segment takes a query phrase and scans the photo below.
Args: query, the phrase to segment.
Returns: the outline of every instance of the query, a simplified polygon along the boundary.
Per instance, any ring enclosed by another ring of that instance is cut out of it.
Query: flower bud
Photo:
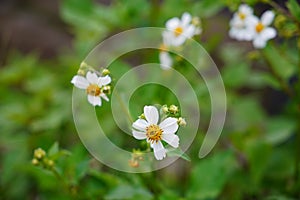
[[[37,149],[35,149],[34,152],[34,158],[38,159],[42,159],[46,154],[46,153],[43,149],[39,148]]]
[[[129,162],[129,166],[133,167],[134,168],[140,167],[139,166],[139,162],[135,159],[130,159]]]
[[[77,72],[78,75],[84,76],[85,75],[85,71],[81,69],[80,68]]]
[[[47,159],[47,165],[50,169],[51,168],[54,166],[54,161],[49,159],[48,161]]]
[[[144,113],[140,115],[139,118],[140,119],[146,119]]]
[[[35,158],[33,158],[32,161],[31,161],[33,165],[38,165],[39,163],[39,161]]]
[[[178,112],[178,107],[174,105],[172,105],[169,107],[169,111],[173,114],[177,114]]]
[[[106,94],[110,94],[111,92],[111,87],[108,85],[104,86],[103,85],[102,92]]]
[[[187,124],[185,119],[181,117],[179,117],[178,120],[178,125],[181,126],[186,126],[186,124]]]
[[[161,108],[163,113],[167,114],[169,111],[168,107],[166,106],[168,105],[163,105],[162,108]]]
[[[201,24],[200,18],[198,17],[193,17],[191,23],[196,26],[200,26]]]
[[[104,75],[105,76],[110,74],[110,71],[107,69],[103,69],[102,71],[102,75]]]

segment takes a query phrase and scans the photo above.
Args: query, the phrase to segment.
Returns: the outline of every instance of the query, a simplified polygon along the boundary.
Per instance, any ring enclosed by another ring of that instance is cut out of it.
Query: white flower
[[[77,88],[84,89],[85,89],[88,96],[88,101],[94,106],[99,105],[97,106],[101,106],[102,103],[101,98],[102,98],[107,101],[109,101],[109,100],[105,93],[103,93],[102,88],[107,85],[111,82],[111,80],[110,76],[106,75],[105,77],[98,77],[95,73],[91,72],[87,72],[86,77],[80,76],[78,75],[74,76],[70,83],[74,84]]]
[[[252,40],[253,36],[251,33],[251,31],[249,29],[249,24],[250,22],[254,17],[252,8],[245,4],[241,4],[243,5],[240,5],[238,11],[235,13],[234,13],[233,17],[230,22],[230,26],[229,35],[230,37],[241,41],[244,40],[248,41]]]
[[[276,30],[273,28],[268,26],[272,23],[272,22],[274,18],[274,13],[271,11],[266,11],[262,16],[260,20],[257,18],[256,17],[251,20],[250,22],[251,32],[253,36],[253,44],[255,48],[262,48],[266,46],[267,41],[275,37],[276,37]]]
[[[156,107],[152,106],[144,106],[144,114],[146,119],[139,119],[134,122],[132,126],[133,128],[132,133],[135,138],[140,140],[147,139],[147,142],[150,143],[151,148],[153,148],[155,157],[158,160],[162,160],[166,155],[166,151],[161,141],[162,140],[166,142],[173,147],[176,148],[179,146],[179,137],[175,134],[178,129],[177,119],[172,117],[168,117],[158,124],[159,118],[159,113]]]
[[[170,44],[165,44],[168,45],[175,46],[179,46],[183,44],[186,40],[192,37],[197,34],[201,33],[201,29],[196,27],[196,26],[191,23],[192,21],[192,17],[189,13],[185,12],[180,19],[176,17],[169,19],[166,23],[166,28],[169,30],[164,33],[164,34],[168,34],[165,36],[169,37]]]
[[[171,68],[173,64],[173,61],[169,53],[165,51],[161,51],[159,54],[160,65],[163,70],[167,70]]]

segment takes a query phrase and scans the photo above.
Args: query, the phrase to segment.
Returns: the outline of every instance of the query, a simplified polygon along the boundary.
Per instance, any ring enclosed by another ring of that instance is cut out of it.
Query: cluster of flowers
[[[139,140],[146,140],[150,145],[154,152],[154,155],[157,160],[161,160],[166,157],[167,152],[163,145],[162,141],[166,142],[171,146],[175,148],[179,148],[179,137],[175,134],[178,130],[179,126],[185,126],[186,122],[184,118],[179,117],[179,111],[178,107],[174,105],[169,106],[163,105],[159,111],[156,106],[145,106],[143,114],[133,123],[132,128],[132,133],[135,138]]]
[[[197,17],[192,17],[189,13],[185,12],[184,14],[183,12],[181,19],[177,17],[172,18],[167,21],[166,24],[166,31],[163,31],[162,36],[163,42],[160,47],[160,51],[159,57],[161,65],[161,68],[166,70],[171,68],[173,64],[173,61],[171,56],[168,52],[170,49],[178,47],[184,44],[186,40],[191,38],[196,35],[200,34],[202,32],[200,19]]]
[[[233,17],[230,22],[229,36],[240,41],[252,41],[255,48],[265,48],[267,41],[275,37],[276,35],[276,30],[270,26],[274,19],[274,13],[271,11],[267,11],[263,13],[260,19],[253,14],[253,9],[245,4],[239,6],[238,12],[234,13]]]
[[[182,117],[177,118],[179,115],[179,111],[178,107],[174,105],[168,106],[164,105],[161,109],[161,116],[159,116],[159,113],[156,107],[152,106],[144,106],[144,112],[137,121],[134,122],[132,126],[132,131],[133,137],[140,140],[143,139],[147,139],[147,142],[150,143],[151,148],[153,148],[155,157],[157,160],[161,160],[166,157],[166,152],[161,141],[163,140],[176,149],[179,145],[179,137],[175,133],[177,132],[179,125],[185,126],[186,122]],[[85,90],[87,95],[88,102],[94,106],[102,106],[102,99],[109,101],[107,94],[110,94],[111,86],[111,77],[109,76],[110,72],[105,68],[102,72],[101,76],[98,76],[96,71],[92,72],[88,70],[85,76],[81,75],[75,75],[71,81],[77,88]],[[137,166],[137,158],[136,155],[132,161],[131,159],[130,166]],[[137,157],[140,159],[140,156]]]

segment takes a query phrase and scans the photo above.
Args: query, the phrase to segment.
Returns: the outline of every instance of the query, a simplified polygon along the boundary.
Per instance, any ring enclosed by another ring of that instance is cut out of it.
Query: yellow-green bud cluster
[[[178,107],[174,105],[171,105],[169,108],[169,112],[172,114],[177,114],[179,111]]]
[[[39,148],[38,148],[34,150],[34,153],[32,161],[31,161],[33,165],[37,166],[41,165],[44,168],[49,169],[53,168],[55,163],[54,162],[52,159],[48,158],[48,157],[46,153],[43,149]]]
[[[107,85],[105,86],[104,86],[101,88],[103,93],[108,94],[112,93],[111,92],[111,86]]]
[[[186,124],[187,124],[185,119],[181,117],[179,117],[178,120],[178,125],[181,126],[186,126]]]
[[[110,71],[107,69],[103,69],[102,71],[102,75],[105,76],[110,74]]]
[[[144,113],[142,113],[139,117],[139,119],[146,119]]]
[[[139,150],[133,150],[133,153],[131,154],[131,158],[128,163],[130,167],[136,168],[139,167],[139,162],[144,160],[143,154],[144,153]]]

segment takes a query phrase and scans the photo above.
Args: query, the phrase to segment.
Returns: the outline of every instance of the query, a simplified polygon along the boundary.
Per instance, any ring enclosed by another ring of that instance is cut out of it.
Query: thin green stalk
[[[295,163],[295,172],[294,177],[295,175],[295,181],[296,185],[298,184],[299,180],[299,174],[300,156],[300,40],[299,38],[297,42],[299,58],[298,63],[298,78],[296,86],[296,94],[297,98],[294,100],[296,100],[296,104],[298,111],[298,129],[296,135],[296,142]]]
[[[119,92],[114,91],[119,102],[122,110],[124,112],[128,119],[131,124],[133,123],[133,120],[128,109],[127,108],[124,102],[118,93]]]

